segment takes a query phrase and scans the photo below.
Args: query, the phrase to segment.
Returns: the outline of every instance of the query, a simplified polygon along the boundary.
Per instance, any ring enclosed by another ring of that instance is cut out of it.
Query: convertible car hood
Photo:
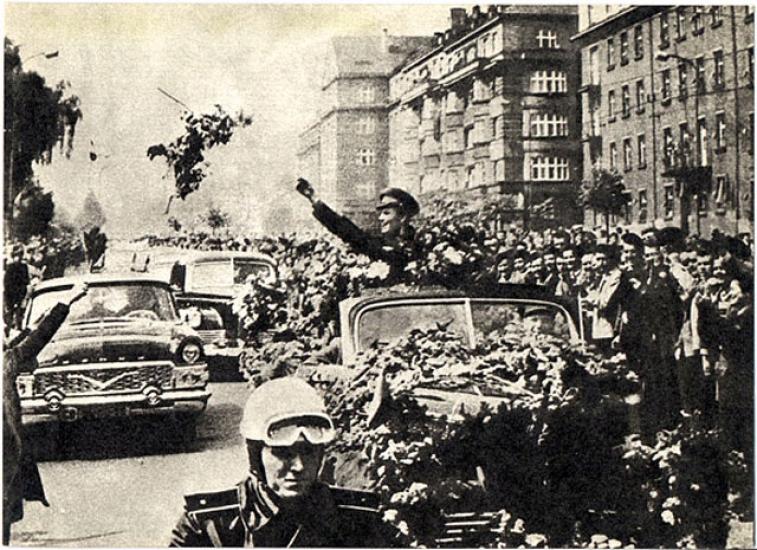
[[[172,347],[176,324],[172,322],[167,322],[132,320],[115,320],[95,323],[64,325],[49,344],[44,348],[37,358],[40,366],[49,366],[67,364],[147,360],[164,360],[173,358]]]

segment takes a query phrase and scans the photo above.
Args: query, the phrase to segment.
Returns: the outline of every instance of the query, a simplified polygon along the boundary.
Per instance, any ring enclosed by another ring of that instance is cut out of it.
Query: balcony
[[[404,105],[408,104],[430,93],[438,86],[438,82],[434,79],[429,78],[418,83],[401,97],[401,103]]]
[[[443,77],[439,82],[443,86],[448,86],[471,76],[477,73],[485,67],[488,63],[488,58],[478,58],[473,61],[457,68]]]
[[[533,48],[522,48],[520,49],[515,49],[504,52],[502,58],[507,61],[528,62],[538,62],[551,61],[563,63],[570,60],[571,52],[565,49]],[[492,60],[497,61],[496,58]]]

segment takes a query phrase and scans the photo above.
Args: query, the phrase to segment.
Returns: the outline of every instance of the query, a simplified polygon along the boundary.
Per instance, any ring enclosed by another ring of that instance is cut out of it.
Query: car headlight
[[[205,386],[209,379],[209,373],[206,365],[198,365],[194,366],[190,366],[176,367],[174,370],[174,388],[185,388],[190,387]]]
[[[181,346],[180,351],[180,357],[181,361],[188,364],[192,364],[197,362],[201,359],[202,355],[202,349],[201,345],[195,342],[186,342]]]
[[[31,397],[33,394],[33,389],[34,375],[19,375],[16,379],[16,386],[19,397]]]

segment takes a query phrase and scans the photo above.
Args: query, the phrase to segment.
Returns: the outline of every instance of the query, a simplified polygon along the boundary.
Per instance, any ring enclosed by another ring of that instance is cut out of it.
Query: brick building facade
[[[300,173],[314,183],[322,197],[336,209],[352,217],[356,223],[368,227],[376,216],[371,216],[378,193],[388,184],[389,131],[388,117],[389,77],[410,57],[431,46],[431,37],[390,37],[385,31],[382,37],[337,37],[331,40],[324,66],[321,109],[317,122],[301,133],[298,155]]]
[[[580,6],[580,30],[572,40],[581,48],[581,117],[584,165],[583,179],[591,179],[593,167],[617,170],[623,177],[629,198],[625,214],[615,221],[637,228],[649,224],[686,227],[707,236],[716,228],[727,233],[752,231],[754,172],[754,15],[752,6],[631,6],[597,14],[598,6]],[[587,211],[585,223],[590,226],[600,221],[597,214]]]
[[[577,120],[578,58],[576,46],[569,39],[578,29],[577,7],[561,5],[541,6],[502,5],[483,11],[476,7],[469,13],[459,8],[451,9],[450,26],[445,32],[436,34],[434,49],[404,65],[390,80],[390,142],[389,177],[391,184],[421,194],[439,189],[453,192],[471,189],[519,195],[521,203],[537,204],[552,196],[560,206],[554,209],[566,224],[574,220],[574,195],[581,176],[579,125]]]

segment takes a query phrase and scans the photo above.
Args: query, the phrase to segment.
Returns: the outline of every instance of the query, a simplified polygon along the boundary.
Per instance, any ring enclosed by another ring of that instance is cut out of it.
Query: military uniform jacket
[[[258,530],[251,530],[247,524],[243,507],[245,483],[241,482],[236,488],[220,492],[190,495],[185,498],[185,511],[173,532],[169,546],[174,547],[386,547],[392,544],[391,532],[381,520],[376,508],[375,496],[370,493],[340,489],[317,484],[307,497],[299,512],[279,512]]]
[[[375,261],[382,261],[388,264],[390,268],[389,280],[393,283],[399,282],[403,271],[415,252],[415,245],[412,228],[407,231],[408,235],[392,240],[387,240],[380,236],[368,233],[356,225],[348,218],[337,213],[321,201],[316,201],[313,205],[313,215],[323,226],[350,246],[356,253],[363,254]]]

